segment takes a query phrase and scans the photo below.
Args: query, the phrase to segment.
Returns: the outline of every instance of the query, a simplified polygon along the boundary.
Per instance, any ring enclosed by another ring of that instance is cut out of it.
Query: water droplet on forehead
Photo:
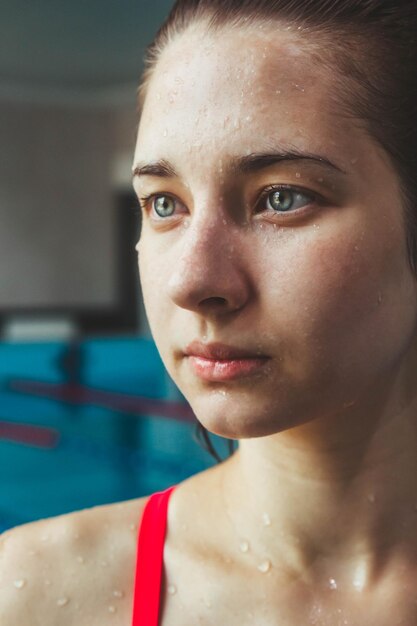
[[[164,129],[163,134],[164,137],[167,137],[168,136],[168,132],[167,129]]]
[[[171,584],[172,585],[169,585],[167,589],[169,594],[171,595],[175,595],[177,593],[177,589],[175,585]]]
[[[266,560],[259,565],[258,566],[258,570],[263,573],[266,573],[271,569],[272,565],[270,560]]]
[[[81,556],[77,556],[77,561],[81,564],[85,563],[84,562],[84,558]]]
[[[266,526],[270,526],[271,524],[271,522],[269,514],[266,512],[264,512],[262,517],[263,521],[263,524]]]
[[[14,583],[15,588],[20,589],[22,589],[26,584],[26,579],[17,579],[19,580],[15,580]]]
[[[51,585],[51,581],[49,579],[45,579],[44,584],[46,585],[44,586],[49,586]]]
[[[334,578],[330,578],[329,581],[329,588],[332,590],[337,590],[337,583],[335,579]]]
[[[241,552],[246,553],[249,551],[250,547],[249,542],[246,540],[244,540],[240,542],[239,547]]]
[[[114,590],[113,592],[113,596],[117,598],[123,598],[124,596],[124,592],[120,590]]]
[[[206,606],[206,607],[211,608],[212,606],[212,604],[210,600],[206,598],[205,597],[204,602]]]
[[[301,178],[301,175],[298,171],[295,176],[297,177],[295,178],[299,178],[297,179]]]
[[[108,608],[108,612],[113,614],[117,612],[117,608],[113,605],[109,605]]]
[[[56,603],[58,607],[63,607],[69,604],[69,598],[65,597],[62,597],[58,599]]]

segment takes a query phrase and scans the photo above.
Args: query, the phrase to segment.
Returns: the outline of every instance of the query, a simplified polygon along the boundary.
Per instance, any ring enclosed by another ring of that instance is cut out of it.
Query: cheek
[[[164,301],[164,295],[166,292],[166,280],[163,278],[167,276],[168,267],[164,267],[164,254],[158,254],[157,247],[148,241],[142,236],[138,249],[138,260],[140,280],[144,304],[150,327],[153,335],[158,344],[159,337],[164,338],[162,330],[164,326],[164,321],[167,316],[167,307]]]
[[[359,232],[347,233],[311,238],[296,237],[281,250],[280,263],[275,262],[262,289],[265,296],[274,326],[293,358],[293,366],[301,376],[300,370],[311,366],[341,370],[353,363],[363,374],[380,359],[381,363],[399,354],[407,347],[413,332],[415,316],[414,288],[401,241],[394,239],[386,242],[376,233],[365,240]]]

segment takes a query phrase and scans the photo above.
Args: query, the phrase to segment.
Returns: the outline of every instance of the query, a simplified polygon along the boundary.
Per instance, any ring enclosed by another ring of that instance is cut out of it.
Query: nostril
[[[214,306],[223,307],[228,304],[226,298],[220,297],[210,297],[204,299],[200,302],[200,306],[205,307]]]

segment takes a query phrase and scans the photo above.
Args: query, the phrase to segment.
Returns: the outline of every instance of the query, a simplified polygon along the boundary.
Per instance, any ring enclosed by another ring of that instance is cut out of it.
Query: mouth
[[[224,382],[234,380],[252,375],[260,370],[267,362],[270,358],[269,356],[255,353],[244,349],[218,343],[206,344],[199,342],[194,342],[185,349],[184,355],[192,370],[200,379],[212,382]]]

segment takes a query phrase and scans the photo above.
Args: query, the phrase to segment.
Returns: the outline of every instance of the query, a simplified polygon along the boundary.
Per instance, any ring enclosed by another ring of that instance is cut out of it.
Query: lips
[[[247,350],[218,343],[204,344],[198,341],[194,341],[186,348],[184,352],[186,356],[193,356],[213,360],[229,360],[269,358],[265,355],[261,355]]]
[[[260,370],[270,358],[265,355],[255,354],[251,351],[218,343],[206,344],[196,341],[188,346],[184,353],[194,373],[203,380],[211,382],[224,382],[246,377],[251,375]]]

